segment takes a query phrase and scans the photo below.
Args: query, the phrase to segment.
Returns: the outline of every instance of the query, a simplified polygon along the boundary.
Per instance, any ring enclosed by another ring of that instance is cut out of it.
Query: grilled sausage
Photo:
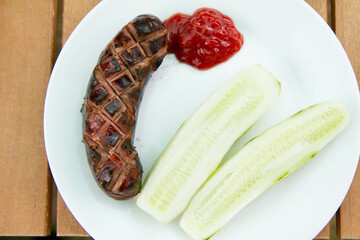
[[[127,199],[136,195],[141,189],[142,167],[138,155],[133,145],[134,130],[138,107],[142,96],[143,90],[152,73],[158,68],[167,52],[166,28],[158,18],[152,15],[140,15],[134,19],[123,28],[108,45],[102,53],[90,79],[82,110],[83,118],[84,140],[88,160],[94,175],[100,187],[110,196],[116,199]]]

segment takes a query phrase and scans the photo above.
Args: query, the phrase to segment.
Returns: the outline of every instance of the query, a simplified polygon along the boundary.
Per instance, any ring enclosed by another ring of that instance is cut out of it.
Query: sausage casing
[[[156,17],[152,15],[140,15],[127,24],[114,38],[100,55],[98,63],[94,69],[90,80],[82,109],[83,119],[84,141],[88,160],[94,175],[100,187],[110,196],[116,199],[127,199],[133,197],[139,192],[141,187],[142,169],[138,154],[133,145],[134,130],[138,109],[144,88],[151,75],[160,65],[167,52],[167,46],[166,29],[163,23]]]

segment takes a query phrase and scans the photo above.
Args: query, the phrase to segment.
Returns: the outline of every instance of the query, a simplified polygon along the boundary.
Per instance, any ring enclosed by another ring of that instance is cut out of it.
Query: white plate
[[[341,101],[345,103],[350,113],[351,121],[348,127],[317,156],[297,172],[258,198],[239,213],[225,228],[211,239],[312,239],[326,225],[342,202],[351,183],[358,161],[360,142],[360,120],[358,86],[350,63],[342,47],[331,30],[318,14],[303,1],[244,1],[233,0],[225,1],[211,0],[205,1],[183,0],[170,3],[164,0],[138,1],[123,1],[110,0],[99,3],[83,20],[74,31],[64,46],[53,70],[47,90],[44,117],[44,130],[47,155],[52,174],[62,197],[74,216],[88,233],[96,239],[190,239],[178,226],[178,219],[167,225],[161,224],[135,206],[135,199],[127,201],[116,201],[106,196],[98,187],[90,171],[82,141],[82,118],[80,111],[90,75],[101,51],[118,31],[130,20],[139,14],[151,13],[164,20],[177,12],[192,14],[195,9],[206,6],[215,8],[230,16],[239,30],[244,35],[245,43],[241,51],[228,61],[208,71],[199,71],[179,62],[169,54],[146,88],[137,123],[135,144],[143,164],[145,176],[154,161],[181,124],[204,100],[231,76],[245,66],[261,63],[273,73],[282,84],[282,91],[277,102],[270,110],[234,147],[238,148],[251,138],[301,109],[324,100]]]

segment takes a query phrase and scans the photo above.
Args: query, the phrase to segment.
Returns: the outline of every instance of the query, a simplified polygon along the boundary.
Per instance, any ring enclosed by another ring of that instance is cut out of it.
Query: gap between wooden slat
[[[62,22],[63,4],[63,0],[57,0],[57,13],[55,25],[56,34],[56,38],[54,40],[55,51],[54,52],[54,65],[61,50],[62,46],[62,40],[61,42],[62,36]],[[52,214],[51,221],[51,234],[53,238],[54,234],[56,237],[57,219],[57,209],[58,203],[57,205],[58,197],[58,192],[54,181],[53,183],[52,199],[52,203],[51,216]]]

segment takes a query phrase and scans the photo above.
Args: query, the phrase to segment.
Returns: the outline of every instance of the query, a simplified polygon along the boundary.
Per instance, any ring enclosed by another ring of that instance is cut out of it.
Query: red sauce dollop
[[[180,13],[175,14],[168,19],[164,21],[168,31],[168,51],[175,54],[179,61],[187,63],[198,69],[203,70],[208,69],[216,65],[225,61],[235,54],[242,46],[244,41],[243,37],[235,27],[232,20],[229,17],[214,9],[208,8],[203,8],[196,10],[192,16]]]

